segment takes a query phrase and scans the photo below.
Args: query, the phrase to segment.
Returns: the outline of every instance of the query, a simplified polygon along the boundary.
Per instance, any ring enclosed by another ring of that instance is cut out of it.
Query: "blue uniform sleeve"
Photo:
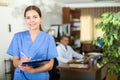
[[[51,36],[50,36],[48,49],[48,59],[55,58],[58,56],[58,55],[55,42],[53,37]]]
[[[18,45],[19,47],[18,42],[18,36],[19,35],[15,34],[11,42],[7,51],[8,54],[12,56],[19,56],[19,48]]]

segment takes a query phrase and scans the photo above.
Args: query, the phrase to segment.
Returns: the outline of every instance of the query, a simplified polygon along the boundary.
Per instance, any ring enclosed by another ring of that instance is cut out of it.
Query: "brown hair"
[[[30,10],[32,10],[36,11],[39,15],[41,18],[42,16],[41,11],[37,6],[33,5],[30,6],[29,6],[25,9],[24,16],[25,18],[26,16],[26,12]],[[41,24],[39,29],[42,30],[41,28]]]
[[[60,41],[61,40],[64,38],[69,38],[69,36],[63,35],[60,37]]]

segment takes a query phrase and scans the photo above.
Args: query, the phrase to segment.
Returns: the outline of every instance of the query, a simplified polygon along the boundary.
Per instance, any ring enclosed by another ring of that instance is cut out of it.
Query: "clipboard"
[[[47,60],[32,60],[28,62],[24,62],[23,61],[22,66],[28,66],[26,65],[31,66],[33,66],[31,67],[36,68],[42,66],[50,61],[49,59]]]

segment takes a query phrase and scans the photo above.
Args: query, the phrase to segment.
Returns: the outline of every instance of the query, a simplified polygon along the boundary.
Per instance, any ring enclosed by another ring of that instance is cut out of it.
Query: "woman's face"
[[[26,12],[25,20],[29,29],[32,30],[39,30],[39,27],[42,19],[41,18],[38,13],[34,10],[30,10]]]

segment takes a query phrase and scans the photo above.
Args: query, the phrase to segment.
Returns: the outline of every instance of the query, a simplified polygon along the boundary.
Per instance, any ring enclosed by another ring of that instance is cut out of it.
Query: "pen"
[[[31,59],[31,57],[27,57],[23,52],[21,52],[22,56],[26,57]]]
[[[23,52],[19,52],[24,56],[27,57]]]

